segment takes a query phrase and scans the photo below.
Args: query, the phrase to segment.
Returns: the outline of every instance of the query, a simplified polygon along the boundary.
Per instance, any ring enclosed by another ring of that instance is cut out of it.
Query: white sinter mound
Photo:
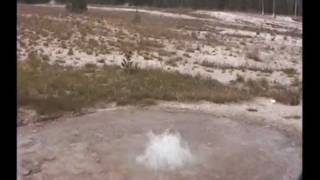
[[[174,170],[183,166],[189,164],[194,160],[189,149],[186,143],[182,141],[179,133],[169,133],[169,131],[166,131],[160,135],[156,135],[152,132],[148,133],[149,141],[145,150],[144,154],[140,155],[136,159],[138,163],[143,165],[150,169],[157,170]]]

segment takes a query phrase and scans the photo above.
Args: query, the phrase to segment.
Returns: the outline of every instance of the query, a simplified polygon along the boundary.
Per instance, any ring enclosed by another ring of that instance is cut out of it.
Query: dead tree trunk
[[[273,17],[276,17],[275,8],[275,2],[276,4],[275,0],[273,0]]]
[[[261,0],[261,14],[264,15],[264,0]]]
[[[298,7],[297,9],[298,4],[297,1],[299,0],[295,0],[295,17],[297,17],[297,11]]]

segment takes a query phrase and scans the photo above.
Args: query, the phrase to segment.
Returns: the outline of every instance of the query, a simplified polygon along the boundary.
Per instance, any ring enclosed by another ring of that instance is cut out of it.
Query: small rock
[[[38,122],[36,123],[35,124],[36,127],[40,127],[41,125],[42,124]]]
[[[286,148],[285,151],[291,153],[289,152],[294,152],[294,148],[288,147],[290,148]]]
[[[109,174],[109,178],[107,179],[118,180],[124,180],[125,178],[123,174],[121,172],[117,171],[110,171]]]
[[[33,145],[34,143],[32,139],[30,138],[29,138],[25,140],[21,140],[19,144],[21,147],[29,147]]]
[[[74,130],[72,133],[73,136],[79,136],[79,131],[78,130]]]
[[[257,112],[258,110],[254,108],[248,108],[247,111],[253,112]]]
[[[101,163],[101,159],[99,158],[98,158],[95,160],[97,161],[95,162],[100,164]]]
[[[97,158],[98,157],[97,153],[91,153],[91,155],[93,158]]]
[[[56,156],[53,154],[48,154],[47,156],[43,158],[43,160],[48,161],[52,161],[56,159]]]
[[[99,158],[97,153],[92,153],[91,156],[94,160],[95,162],[100,163],[101,162],[100,158]]]
[[[37,167],[41,164],[37,161],[36,161],[32,163],[34,164],[33,165],[36,167]]]
[[[22,174],[24,175],[22,176],[27,176],[31,174],[32,171],[29,169],[23,169]]]

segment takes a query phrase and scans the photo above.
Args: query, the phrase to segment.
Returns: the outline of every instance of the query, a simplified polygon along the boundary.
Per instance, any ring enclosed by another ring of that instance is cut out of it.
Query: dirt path
[[[172,108],[168,109],[156,107],[157,108],[124,108],[106,109],[87,115],[44,123],[38,126],[23,126],[18,129],[19,174],[24,180],[33,179],[76,179],[80,180],[89,179],[167,179],[205,179],[244,180],[253,179],[262,180],[279,179],[288,180],[297,178],[301,170],[301,144],[295,140],[269,127],[247,123],[242,123],[243,117],[233,120],[229,118],[206,113]],[[168,128],[171,128],[181,133],[182,138],[188,142],[192,153],[197,160],[194,165],[172,172],[152,172],[137,164],[135,158],[142,153],[147,141],[146,133],[151,130],[155,132],[161,132]]]

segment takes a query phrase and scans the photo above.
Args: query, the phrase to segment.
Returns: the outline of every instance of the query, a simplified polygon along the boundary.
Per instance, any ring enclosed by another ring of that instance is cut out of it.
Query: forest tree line
[[[197,9],[204,9],[225,10],[229,10],[249,12],[257,12],[262,13],[263,10],[265,14],[269,14],[273,13],[273,5],[275,8],[275,14],[283,14],[294,15],[296,12],[298,16],[302,14],[302,0],[86,0],[88,4],[98,4],[121,5],[126,4],[136,6],[149,6],[165,8],[177,8],[181,7]],[[18,2],[31,3],[47,3],[51,0],[18,0]],[[64,3],[71,0],[54,0],[59,3]]]

